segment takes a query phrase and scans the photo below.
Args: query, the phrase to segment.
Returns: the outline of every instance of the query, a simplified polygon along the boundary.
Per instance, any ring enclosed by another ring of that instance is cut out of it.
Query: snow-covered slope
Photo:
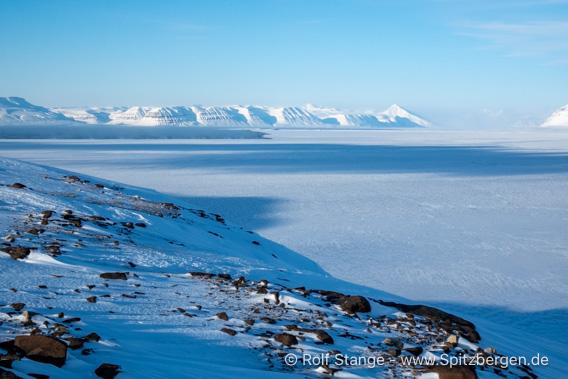
[[[316,107],[309,104],[303,107],[272,107],[248,105],[244,106],[211,106],[141,107],[121,108],[117,107],[103,108],[54,108],[50,110],[32,105],[20,98],[0,98],[0,113],[2,104],[9,104],[9,110],[0,114],[0,124],[22,123],[32,121],[67,121],[74,120],[82,123],[145,126],[203,126],[268,128],[283,127],[306,128],[356,128],[427,127],[432,124],[395,105],[383,112],[375,113],[351,113],[331,108]]]
[[[204,377],[268,377],[333,375],[339,377],[444,377],[477,378],[476,371],[484,378],[519,377],[526,375],[536,378],[531,367],[483,365],[476,367],[454,367],[458,359],[475,358],[477,363],[506,358],[505,353],[483,345],[473,323],[430,307],[404,305],[392,295],[338,281],[309,260],[254,233],[227,223],[221,215],[212,214],[155,192],[0,157],[0,227],[2,236],[0,290],[0,376],[11,377],[94,377],[112,378],[118,371],[118,378]],[[554,369],[548,372],[560,378],[564,372]]]
[[[541,126],[544,127],[568,127],[568,105],[567,105],[563,107],[562,107],[553,113]]]
[[[52,111],[43,107],[31,104],[22,98],[16,97],[0,97],[0,125],[3,124],[48,124],[75,123],[74,119],[66,116],[58,112]]]

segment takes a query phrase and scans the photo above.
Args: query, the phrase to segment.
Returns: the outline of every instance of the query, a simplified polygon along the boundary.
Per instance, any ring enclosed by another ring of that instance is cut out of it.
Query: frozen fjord
[[[429,130],[381,131],[272,131],[269,140],[161,141],[7,141],[0,144],[1,154],[158,190],[181,198],[247,227],[314,260],[334,276],[419,301],[446,305],[446,309],[527,328],[563,343],[568,302],[567,256],[568,236],[568,133],[561,131],[452,132]],[[535,321],[556,318],[553,326]]]

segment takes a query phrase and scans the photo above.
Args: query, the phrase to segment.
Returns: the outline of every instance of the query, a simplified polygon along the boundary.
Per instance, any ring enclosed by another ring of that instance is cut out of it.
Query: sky
[[[0,96],[21,96],[35,104],[46,106],[222,105],[247,104],[282,106],[313,104],[355,111],[382,110],[395,103],[429,119],[451,121],[520,119],[546,116],[568,102],[568,0],[331,0],[149,1],[139,0],[57,1],[0,0]]]

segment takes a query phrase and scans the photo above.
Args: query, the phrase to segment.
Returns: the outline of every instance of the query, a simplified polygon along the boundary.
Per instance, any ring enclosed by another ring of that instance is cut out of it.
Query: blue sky
[[[568,102],[568,1],[558,0],[454,0],[376,0],[142,1],[22,1],[0,0],[0,96],[20,96],[43,106],[165,105],[227,105],[232,104],[299,105],[309,103],[355,110],[381,110],[394,103],[431,118],[446,114],[497,114],[504,111],[521,116],[547,114]]]

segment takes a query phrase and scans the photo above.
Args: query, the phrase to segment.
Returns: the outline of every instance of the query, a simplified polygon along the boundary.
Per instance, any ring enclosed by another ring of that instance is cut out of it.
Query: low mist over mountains
[[[429,127],[431,123],[411,113],[397,105],[393,105],[382,113],[350,113],[332,108],[317,107],[309,104],[303,107],[232,106],[214,106],[210,107],[196,106],[159,107],[57,108],[49,109],[31,104],[22,98],[14,97],[0,98],[0,124],[45,123],[77,123],[144,126],[208,126],[270,128],[278,127],[339,128]]]

